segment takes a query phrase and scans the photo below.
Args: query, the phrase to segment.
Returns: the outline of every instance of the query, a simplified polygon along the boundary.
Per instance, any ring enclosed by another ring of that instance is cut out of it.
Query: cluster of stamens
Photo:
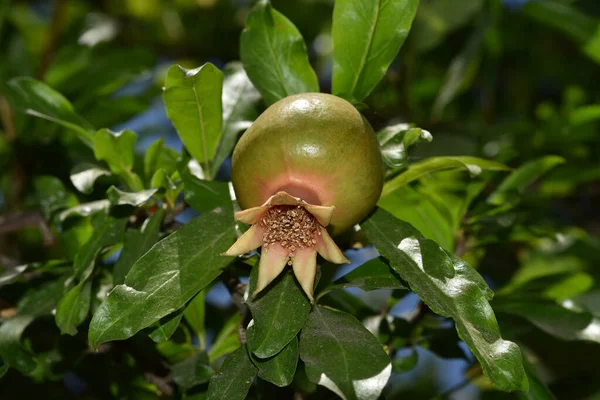
[[[314,246],[317,242],[316,237],[320,234],[319,225],[315,218],[302,206],[277,205],[269,208],[259,223],[264,228],[263,241],[263,250],[267,251],[268,247],[276,243],[280,244],[284,249],[288,250],[290,259],[287,264],[292,264],[291,258],[294,256],[296,251],[305,248]]]

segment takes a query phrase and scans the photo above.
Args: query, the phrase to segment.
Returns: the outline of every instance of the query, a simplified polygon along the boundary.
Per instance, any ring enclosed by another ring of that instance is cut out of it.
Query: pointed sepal
[[[302,249],[295,254],[292,261],[293,263],[293,271],[304,292],[305,292],[311,303],[314,301],[313,295],[315,278],[316,274],[317,258],[317,253],[314,249],[311,248],[307,249]]]
[[[263,235],[263,229],[258,225],[252,225],[226,252],[221,255],[228,256],[237,256],[242,255],[250,251],[254,250],[258,248],[262,245]]]
[[[320,230],[320,237],[317,243],[317,247],[316,249],[319,254],[328,261],[338,264],[350,264],[350,262],[344,255],[328,233],[326,229],[321,227]]]
[[[274,244],[267,248],[263,247],[259,263],[258,278],[256,288],[252,296],[255,296],[269,285],[284,269],[289,259],[289,253],[280,244]]]

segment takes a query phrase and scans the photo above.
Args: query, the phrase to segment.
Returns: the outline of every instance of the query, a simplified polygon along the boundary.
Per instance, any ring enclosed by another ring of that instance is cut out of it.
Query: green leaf
[[[384,161],[389,168],[400,168],[408,165],[408,156],[407,151],[409,147],[419,142],[431,142],[433,138],[429,132],[420,128],[412,128],[409,124],[402,123],[387,127],[377,132],[377,138],[380,144]]]
[[[483,170],[500,171],[509,170],[509,168],[503,164],[497,162],[470,156],[449,156],[445,157],[432,157],[417,163],[410,165],[407,170],[386,183],[382,192],[382,196],[387,195],[400,188],[431,173],[444,170],[467,170],[472,175],[479,175]]]
[[[369,238],[383,257],[389,260],[390,264],[432,310],[440,315],[452,318],[455,322],[458,333],[473,352],[481,364],[485,373],[497,388],[507,391],[521,390],[527,392],[527,379],[523,368],[521,353],[517,345],[502,339],[493,311],[488,301],[492,296],[491,291],[481,276],[466,263],[443,249],[433,241],[424,238],[410,225],[397,219],[379,208],[362,226]]]
[[[74,261],[74,270],[75,276],[78,280],[83,281],[87,279],[92,273],[95,260],[98,255],[103,248],[119,243],[122,239],[123,234],[127,221],[127,217],[118,218],[111,216],[106,213],[95,214],[93,221],[94,229],[92,236],[84,245],[76,255]]]
[[[527,2],[522,9],[523,14],[539,22],[554,28],[564,33],[581,46],[581,50],[593,60],[600,64],[600,32],[597,20],[590,15],[587,15],[576,8],[561,0],[547,0],[540,2],[536,1],[532,2]]]
[[[28,77],[19,77],[9,81],[7,87],[10,90],[8,94],[15,104],[12,106],[21,110],[27,114],[54,122],[73,131],[82,142],[89,147],[93,149],[93,127],[84,119],[75,112],[71,103],[59,93],[44,83]]]
[[[391,362],[389,357],[375,337],[354,317],[346,313],[319,306],[315,306],[309,315],[306,325],[301,333],[299,350],[301,359],[304,363],[307,376],[313,382],[326,387],[342,398],[347,400],[358,399],[378,399],[391,374]]]
[[[45,315],[50,315],[63,294],[64,288],[65,278],[61,277],[43,285],[37,288],[33,288],[26,292],[21,298],[17,306],[17,316],[3,322],[0,326],[0,356],[5,364],[17,369],[25,374],[30,373],[36,367],[37,363],[34,355],[28,350],[21,345],[20,340],[23,332],[36,318]]]
[[[191,207],[200,212],[208,212],[218,208],[222,208],[233,212],[233,205],[230,196],[228,183],[224,182],[201,180],[185,170],[180,173],[184,183],[184,199]]]
[[[57,211],[77,204],[77,198],[67,190],[61,180],[53,176],[39,176],[34,179],[34,184],[36,196],[39,200],[39,205],[44,214],[45,218],[50,220],[55,212]]]
[[[163,318],[158,322],[155,323],[155,328],[150,332],[149,337],[156,343],[161,343],[167,341],[174,334],[176,330],[179,326],[183,315],[183,308]]]
[[[248,338],[247,344],[250,351],[259,358],[268,358],[277,354],[294,338],[304,325],[311,307],[309,302],[295,278],[289,267],[276,279],[274,283],[254,298],[247,301],[248,306],[253,316],[254,334]],[[253,293],[258,275],[258,267],[254,267],[250,279],[250,293]]]
[[[526,400],[555,400],[555,397],[543,381],[539,377],[535,370],[535,366],[527,360],[526,356],[524,359],[525,372],[526,371],[529,383],[529,391],[526,393],[519,393],[519,399]]]
[[[142,205],[152,198],[152,196],[156,193],[158,189],[150,189],[132,193],[133,192],[127,192],[121,191],[112,185],[107,192],[107,196],[112,206],[127,205],[137,207]]]
[[[63,334],[67,334],[72,336],[77,333],[77,327],[84,321],[88,314],[91,300],[91,282],[82,281],[65,294],[59,302],[56,310],[55,319],[57,325]]]
[[[84,217],[92,215],[102,211],[106,211],[110,206],[110,201],[106,199],[107,200],[101,200],[85,203],[79,205],[68,209],[64,211],[59,214],[59,219],[62,223],[68,218],[74,216],[79,216]]]
[[[419,0],[337,0],[334,8],[332,33],[333,39],[333,72],[332,93],[350,101],[359,102],[366,98],[384,76],[389,66],[397,55],[409,32],[419,4]]]
[[[94,154],[97,160],[101,160],[106,161],[112,172],[122,177],[131,190],[137,191],[141,191],[145,188],[139,177],[133,172],[134,158],[134,149],[137,139],[137,135],[128,129],[120,132],[113,132],[108,129],[100,129],[94,136]]]
[[[172,369],[174,381],[182,388],[185,390],[189,389],[197,385],[208,382],[214,374],[214,371],[210,365],[206,352],[199,352],[191,357],[180,363],[173,365]]]
[[[144,155],[144,174],[147,179],[153,176],[157,170],[164,169],[168,175],[172,174],[176,169],[176,165],[179,154],[174,150],[164,145],[164,138],[159,138],[148,147]]]
[[[225,360],[219,372],[210,381],[207,397],[207,400],[227,399],[228,400],[244,400],[253,381],[257,374],[257,369],[251,361],[248,354],[246,347],[242,346],[228,356]]]
[[[596,104],[584,106],[574,109],[571,113],[569,117],[569,121],[571,125],[582,125],[594,122],[600,120],[600,105]]]
[[[161,225],[165,214],[163,209],[158,209],[153,215],[144,222],[140,230],[129,230],[125,233],[123,249],[113,269],[113,281],[115,285],[119,285],[125,282],[125,277],[135,262],[155,244],[159,237]]]
[[[163,96],[168,117],[172,122],[187,150],[197,161],[205,166],[205,175],[211,176],[209,163],[216,151],[222,132],[222,106],[221,99],[222,95],[223,73],[211,63],[207,63],[195,70],[189,70],[177,65],[172,66],[168,71]]]
[[[546,156],[526,163],[510,174],[487,199],[487,203],[494,205],[501,205],[505,202],[511,194],[518,193],[523,193],[525,189],[541,176],[553,168],[565,162],[564,158],[557,156]]]
[[[437,119],[441,118],[446,106],[451,103],[453,99],[468,88],[476,76],[481,62],[484,39],[488,27],[484,25],[477,29],[472,33],[465,46],[461,51],[452,61],[448,69],[442,86],[435,101],[432,112],[433,118]]]
[[[504,297],[494,300],[494,308],[500,312],[516,315],[526,319],[542,330],[552,335],[564,340],[582,340],[600,343],[600,319],[587,311],[567,308],[564,304],[570,304],[568,299],[561,305],[549,300],[532,298],[530,299],[514,299],[513,295],[511,298]]]
[[[295,338],[285,346],[281,352],[274,356],[266,359],[261,359],[250,354],[253,363],[258,369],[258,376],[263,379],[277,386],[282,387],[290,385],[294,377],[299,358],[298,347],[298,340]],[[254,332],[254,326],[248,328],[247,333],[250,337]]]
[[[227,320],[227,321],[217,336],[209,351],[209,356],[211,363],[223,355],[231,353],[240,346],[239,337],[239,332],[241,321],[241,315],[237,313]]]
[[[115,287],[97,310],[91,322],[89,332],[89,343],[95,347],[107,341],[127,339],[140,330],[151,325],[163,317],[181,308],[195,295],[221,274],[221,269],[229,264],[232,258],[219,255],[230,247],[235,238],[234,228],[231,214],[222,210],[201,215],[155,245],[134,264],[125,280],[125,284]]]
[[[269,0],[260,0],[254,7],[248,16],[245,28],[241,34],[240,55],[246,71],[251,81],[261,94],[268,106],[285,97],[296,94],[308,92],[319,92],[319,87],[316,75],[309,62],[305,43],[299,31],[290,20],[274,9]]]
[[[183,316],[196,334],[200,343],[200,347],[203,351],[205,347],[205,316],[206,312],[205,305],[205,293],[200,291],[190,302],[183,312]]]
[[[223,112],[223,129],[222,136],[213,159],[211,170],[213,179],[215,177],[221,165],[231,153],[237,141],[238,135],[250,126],[252,122],[256,117],[257,112],[255,106],[260,99],[260,95],[249,79],[241,63],[237,62],[233,62],[226,65],[225,70],[225,76],[223,84],[222,104]]]
[[[93,191],[94,185],[97,179],[103,176],[107,176],[111,174],[110,171],[93,164],[87,163],[78,164],[71,172],[70,179],[74,187],[82,193],[87,194],[91,194]]]
[[[351,287],[358,287],[366,291],[381,289],[409,290],[408,286],[404,283],[398,275],[385,261],[382,256],[366,262],[334,282],[321,293],[319,293],[319,297],[328,292],[334,289],[341,289]]]

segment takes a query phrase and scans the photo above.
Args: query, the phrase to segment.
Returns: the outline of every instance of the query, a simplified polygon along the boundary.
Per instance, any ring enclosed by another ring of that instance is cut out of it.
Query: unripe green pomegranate
[[[339,234],[356,224],[370,212],[380,196],[384,179],[384,168],[380,149],[373,129],[352,104],[336,96],[319,93],[305,93],[284,98],[267,109],[242,136],[233,153],[232,166],[232,180],[238,202],[244,211],[236,213],[236,220],[253,225],[225,255],[239,255],[262,246],[262,252],[256,293],[262,290],[282,271],[286,264],[292,265],[295,274],[307,295],[312,300],[317,252],[330,261],[337,263],[348,262],[330,236]]]

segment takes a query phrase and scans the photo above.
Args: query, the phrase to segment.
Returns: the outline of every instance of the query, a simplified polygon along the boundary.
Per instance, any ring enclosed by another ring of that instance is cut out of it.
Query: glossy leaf
[[[342,398],[347,400],[356,399],[378,399],[391,374],[391,362],[389,357],[375,337],[354,317],[346,313],[315,305],[300,336],[300,356],[305,365],[306,374],[311,381],[326,387]]]
[[[202,212],[208,212],[218,208],[222,208],[233,212],[233,206],[230,197],[228,184],[226,182],[210,181],[200,179],[186,171],[182,171],[181,175],[184,183],[184,197],[186,202],[197,211]]]
[[[250,126],[257,114],[256,105],[260,98],[260,94],[252,84],[247,75],[241,63],[237,62],[231,62],[225,68],[225,76],[223,84],[222,104],[223,112],[223,132],[212,163],[211,171],[214,178],[222,164],[231,153],[237,141],[238,135]]]
[[[107,200],[99,200],[87,203],[81,204],[63,211],[59,215],[59,220],[63,222],[70,217],[75,216],[79,216],[84,217],[92,215],[102,211],[106,211],[110,206],[110,201],[106,199]]]
[[[157,170],[164,169],[169,174],[173,173],[176,169],[177,160],[179,156],[178,152],[164,145],[165,139],[163,138],[159,138],[148,147],[144,155],[144,173],[146,178],[152,177]]]
[[[339,289],[351,287],[358,287],[366,291],[381,289],[409,290],[408,286],[401,279],[397,273],[387,264],[383,258],[380,257],[366,262],[347,274],[343,276],[334,282],[326,290],[327,292],[333,289]]]
[[[112,172],[122,177],[130,188],[135,191],[140,191],[144,189],[143,184],[138,176],[133,172],[134,158],[134,149],[137,139],[137,135],[128,129],[120,132],[113,132],[108,129],[100,129],[94,136],[94,154],[97,160],[106,161]]]
[[[528,400],[555,400],[555,397],[547,386],[540,378],[536,372],[534,365],[525,358],[524,359],[524,364],[527,375],[529,382],[529,391],[526,393],[519,393],[519,399]]]
[[[153,189],[145,190],[138,192],[125,192],[118,189],[111,185],[107,192],[107,196],[112,206],[127,205],[137,207],[142,205],[151,199],[153,195],[157,192],[157,189]]]
[[[333,37],[333,72],[332,93],[351,101],[359,102],[366,98],[384,76],[389,66],[397,55],[409,32],[419,4],[419,0],[337,0],[334,8],[332,33]]]
[[[74,269],[75,277],[81,281],[86,280],[90,275],[93,269],[93,265],[97,256],[103,248],[119,243],[122,239],[123,234],[127,221],[126,217],[117,218],[104,213],[95,215],[93,222],[94,228],[92,236],[84,245],[77,254],[74,260]]]
[[[7,86],[10,90],[9,94],[15,103],[14,107],[20,109],[27,114],[54,122],[73,131],[84,144],[91,148],[93,147],[93,128],[88,122],[75,112],[71,103],[61,94],[44,83],[28,77],[21,77],[10,80]]]
[[[272,7],[269,0],[260,0],[254,7],[248,16],[245,28],[241,35],[240,56],[248,76],[256,88],[262,95],[268,106],[285,97],[295,94],[309,92],[319,92],[319,87],[316,75],[309,62],[305,43],[300,33],[291,21]]]
[[[72,183],[81,193],[88,194],[92,194],[96,180],[103,176],[107,176],[111,174],[110,171],[93,164],[83,163],[75,167],[71,172],[70,179]]]
[[[497,299],[494,303],[494,308],[501,312],[519,316],[528,320],[533,324],[544,331],[561,339],[566,340],[582,340],[600,343],[600,318],[596,317],[592,314],[583,310],[571,309],[550,300],[542,299],[514,299],[504,297]]]
[[[125,284],[115,287],[97,310],[90,325],[89,336],[89,343],[95,347],[102,343],[113,340],[122,340],[130,337],[140,330],[151,325],[163,317],[183,307],[189,300],[218,276],[223,268],[231,261],[230,257],[219,256],[233,243],[235,236],[231,213],[222,210],[201,215],[155,245],[134,264],[125,280]]]
[[[207,397],[207,400],[225,399],[232,400],[244,400],[258,371],[250,359],[246,347],[242,346],[228,356],[225,360],[220,370],[210,381]]]
[[[222,133],[222,108],[221,99],[222,95],[223,73],[211,63],[207,63],[202,66],[191,71],[175,65],[170,68],[167,75],[163,97],[165,104],[167,115],[175,127],[188,152],[200,163],[205,166],[205,174],[211,176],[209,163],[214,155]]]
[[[266,359],[261,359],[250,354],[253,363],[258,369],[258,377],[280,387],[284,387],[290,385],[295,375],[299,355],[298,350],[298,340],[295,338],[285,346],[281,352],[274,356]],[[247,331],[248,337],[253,334],[253,327],[249,327]]]
[[[259,358],[268,358],[277,354],[294,338],[304,325],[310,309],[310,304],[296,280],[292,272],[288,269],[281,274],[264,292],[247,301],[248,306],[253,316],[254,334],[248,338],[248,349]],[[251,273],[250,294],[255,288],[259,267],[255,267]]]
[[[35,178],[33,183],[35,188],[36,196],[39,200],[39,205],[46,219],[51,219],[55,212],[65,208],[73,206],[77,204],[77,198],[67,190],[61,180],[53,176],[40,176]]]
[[[164,211],[160,208],[149,218],[145,221],[140,230],[129,230],[125,233],[123,249],[113,269],[113,281],[116,286],[125,282],[125,277],[135,262],[155,244],[159,237],[161,224],[164,218]]]
[[[200,384],[208,382],[215,372],[210,365],[207,354],[204,352],[198,352],[193,356],[180,363],[173,365],[172,369],[174,381],[182,388],[186,390]]]
[[[523,368],[521,352],[516,344],[502,339],[493,311],[488,302],[493,294],[481,276],[467,264],[442,248],[434,242],[424,238],[410,225],[397,219],[379,208],[362,226],[370,240],[396,271],[435,313],[454,319],[459,336],[464,340],[481,364],[485,373],[496,387],[505,391],[527,390],[527,379]]]
[[[167,341],[174,334],[176,330],[179,326],[183,315],[183,308],[179,310],[168,316],[163,318],[158,322],[154,324],[154,329],[150,332],[149,337],[156,343],[161,343]]]
[[[447,170],[466,170],[472,175],[479,175],[483,170],[500,171],[509,170],[509,168],[503,164],[493,161],[470,156],[449,156],[445,157],[432,157],[409,166],[407,170],[386,183],[383,188],[382,197],[406,185],[427,175],[438,171]]]
[[[511,193],[521,193],[533,182],[541,176],[553,168],[565,162],[564,158],[557,156],[548,156],[529,162],[520,167],[508,176],[488,198],[487,202],[494,205],[502,205]]]
[[[56,323],[62,334],[67,334],[72,336],[77,333],[77,327],[84,321],[88,314],[90,306],[91,296],[91,282],[82,281],[70,290],[62,298],[58,304],[56,311],[55,318]]]
[[[420,128],[415,128],[405,123],[401,123],[387,127],[377,132],[377,138],[380,144],[384,161],[389,168],[399,168],[408,165],[408,156],[407,151],[409,147],[419,142],[431,142],[433,138],[429,132]]]

